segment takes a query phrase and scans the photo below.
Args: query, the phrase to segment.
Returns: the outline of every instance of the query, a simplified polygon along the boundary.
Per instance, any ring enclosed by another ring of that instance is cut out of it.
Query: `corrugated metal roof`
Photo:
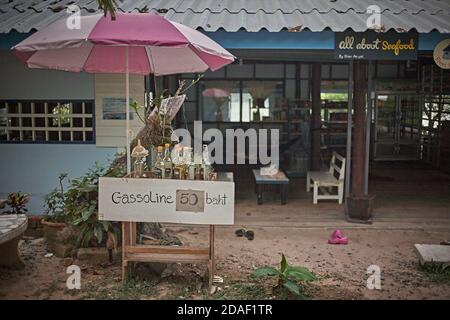
[[[450,0],[290,0],[116,0],[121,12],[151,12],[160,14],[171,20],[182,23],[193,28],[208,31],[214,31],[221,29],[231,32],[237,31],[241,29],[252,32],[267,30],[273,32],[288,29],[319,31],[326,29],[334,31],[343,31],[350,28],[356,31],[367,31],[366,21],[369,16],[366,12],[368,6],[374,4],[380,7],[382,30],[394,29],[400,32],[414,29],[422,33],[427,33],[434,30],[444,33],[450,33]],[[11,31],[26,32],[37,30],[66,15],[65,9],[71,4],[77,4],[81,9],[83,15],[97,13],[98,5],[96,0],[0,0],[0,33],[6,33]]]

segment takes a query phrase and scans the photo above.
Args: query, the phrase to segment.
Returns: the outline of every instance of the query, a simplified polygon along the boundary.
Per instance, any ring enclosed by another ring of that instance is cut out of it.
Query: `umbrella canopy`
[[[161,16],[145,13],[118,13],[114,21],[102,15],[80,16],[79,28],[69,28],[68,19],[61,19],[38,31],[12,48],[17,56],[31,68],[55,69],[64,71],[98,73],[125,73],[126,93],[126,135],[127,173],[131,172],[130,146],[129,105],[129,74],[145,74],[166,75],[180,73],[204,72],[209,69],[213,71],[233,62],[235,57],[215,42],[203,34],[186,26],[168,20]]]
[[[179,73],[204,72],[209,69],[214,71],[234,61],[235,57],[215,42],[200,32],[178,23],[170,21],[161,16],[147,13],[118,13],[115,21],[102,15],[80,16],[80,29],[68,29],[66,19],[59,20],[40,30],[13,47],[17,56],[31,68],[44,68],[78,72],[83,71],[93,73],[121,73],[165,75]],[[129,62],[127,67],[126,50],[128,50]]]
[[[227,98],[230,96],[230,92],[227,90],[219,88],[209,88],[202,91],[202,95],[205,97],[218,98]]]

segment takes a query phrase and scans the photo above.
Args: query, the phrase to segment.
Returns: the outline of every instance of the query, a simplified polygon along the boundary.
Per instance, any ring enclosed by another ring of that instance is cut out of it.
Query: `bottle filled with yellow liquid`
[[[157,154],[154,166],[152,171],[153,173],[154,178],[161,179],[164,177],[164,164],[163,157],[164,159],[163,148],[162,146],[158,146],[157,149]]]
[[[164,173],[163,178],[166,179],[172,179],[173,173],[173,165],[170,152],[170,144],[166,143],[165,146],[163,162],[164,162]]]

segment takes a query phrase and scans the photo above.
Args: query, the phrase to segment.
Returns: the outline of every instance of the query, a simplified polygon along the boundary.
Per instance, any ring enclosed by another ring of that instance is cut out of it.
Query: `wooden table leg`
[[[258,205],[262,205],[263,203],[262,189],[262,185],[260,184],[258,184],[257,187],[258,190],[257,195],[257,201]]]
[[[208,293],[211,294],[212,290],[214,276],[215,270],[215,266],[214,249],[214,245],[215,229],[214,225],[210,225],[210,246],[209,250],[210,254],[209,267],[209,282]]]
[[[122,282],[125,282],[128,278],[128,264],[126,252],[126,248],[131,245],[130,230],[131,224],[128,222],[121,222],[122,226]]]

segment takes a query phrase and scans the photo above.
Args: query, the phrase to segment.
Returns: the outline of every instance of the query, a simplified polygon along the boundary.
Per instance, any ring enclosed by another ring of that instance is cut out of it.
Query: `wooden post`
[[[214,276],[215,268],[214,249],[215,225],[210,225],[210,233],[209,237],[210,242],[209,247],[209,254],[210,258],[209,263],[209,294],[211,294]]]
[[[367,62],[362,60],[354,61],[353,107],[354,125],[352,138],[351,163],[351,195],[347,198],[346,209],[347,219],[352,222],[372,223],[372,213],[374,196],[369,196],[365,194],[365,178],[366,152],[366,107],[367,85]]]
[[[122,226],[122,282],[126,281],[128,277],[128,265],[126,248],[130,245],[129,228],[129,222],[121,222]]]
[[[353,60],[351,60],[348,65],[349,69],[348,88],[347,125],[347,132],[346,155],[346,160],[345,193],[345,203],[347,207],[347,200],[350,195],[351,175],[351,161],[352,139],[352,134],[353,120],[352,116],[353,100],[353,66],[354,68]]]
[[[321,77],[321,62],[314,62],[312,66],[312,104],[311,127],[311,170],[317,171],[321,169],[321,153],[320,149],[321,139],[321,101],[320,97]]]
[[[366,72],[367,62],[362,60],[358,60],[354,62],[354,96],[353,100],[354,120],[353,140],[352,147],[352,171],[351,194],[358,196],[364,194],[365,158],[366,154],[365,150],[366,140],[365,136],[366,116],[365,108],[366,106],[367,82],[367,76]]]

